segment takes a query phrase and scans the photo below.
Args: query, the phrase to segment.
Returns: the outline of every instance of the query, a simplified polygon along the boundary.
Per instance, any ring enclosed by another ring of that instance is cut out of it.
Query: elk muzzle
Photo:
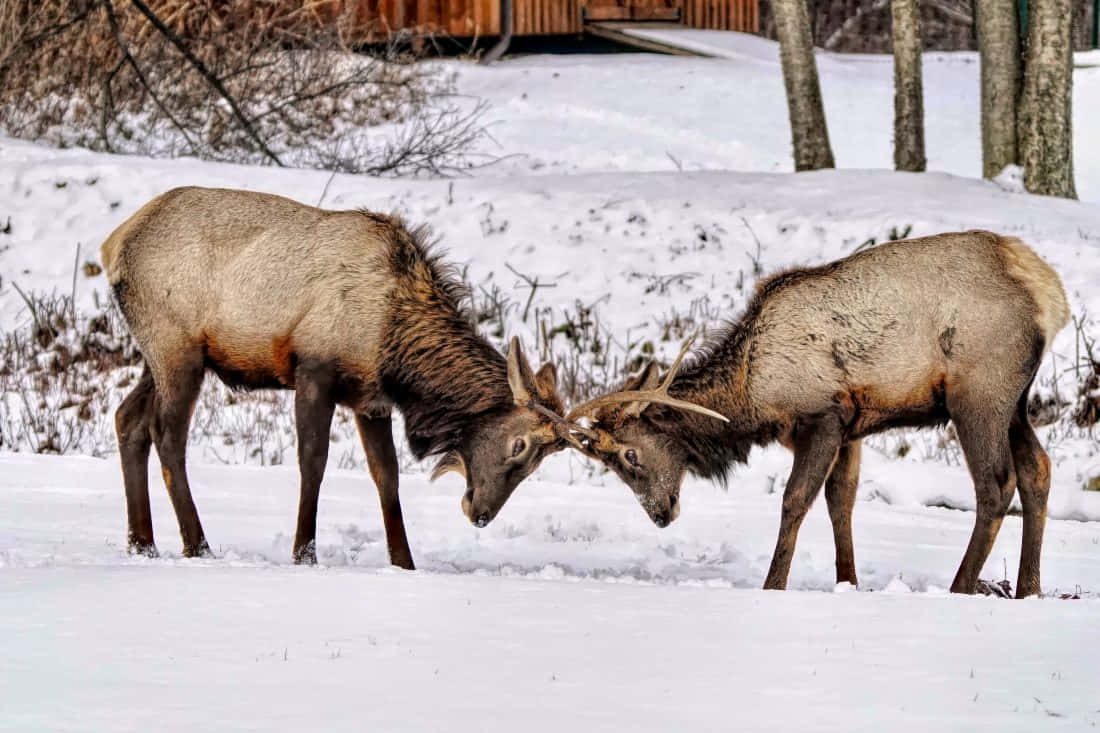
[[[664,528],[677,519],[680,513],[680,508],[678,497],[674,494],[670,494],[665,497],[643,496],[638,496],[640,502],[651,519],[658,528]]]
[[[462,498],[461,504],[463,513],[475,527],[483,528],[489,524],[495,516],[496,512],[491,510],[481,502],[475,502],[475,490],[469,487]]]

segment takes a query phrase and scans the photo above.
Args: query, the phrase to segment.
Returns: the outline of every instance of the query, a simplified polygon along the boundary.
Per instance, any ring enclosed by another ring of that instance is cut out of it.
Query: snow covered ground
[[[115,567],[102,570],[8,571],[0,590],[6,626],[3,726],[11,730],[125,731],[136,730],[514,731],[827,730],[841,731],[1084,730],[1096,724],[1095,606],[888,595],[820,595],[809,602],[797,595],[472,577],[198,567]]]
[[[298,490],[295,466],[214,464],[258,460],[210,442],[191,452],[195,497],[217,560],[182,560],[174,516],[153,465],[153,513],[162,559],[126,557],[124,504],[108,414],[97,419],[106,458],[0,453],[0,730],[254,729],[583,730],[749,729],[754,730],[1082,730],[1100,723],[1096,663],[1100,655],[1100,493],[1081,490],[1100,470],[1097,437],[1061,420],[1039,432],[1056,463],[1043,561],[1045,599],[1016,602],[945,595],[972,528],[973,491],[957,451],[937,433],[900,433],[875,439],[864,457],[854,533],[861,593],[834,593],[831,531],[822,501],[806,518],[786,594],[759,592],[770,559],[789,456],[779,448],[756,452],[725,490],[695,479],[684,488],[682,518],[663,531],[653,527],[624,485],[567,451],[546,461],[487,529],[474,529],[459,512],[459,478],[428,483],[421,467],[405,463],[401,489],[417,572],[388,569],[375,489],[364,471],[356,442],[340,431],[321,496],[317,569],[288,565]],[[524,302],[528,287],[505,266],[556,284],[538,291],[534,308],[555,317],[589,304],[624,355],[648,339],[667,359],[679,346],[669,324],[688,314],[707,326],[738,312],[760,270],[827,261],[909,228],[913,236],[960,228],[989,228],[1023,237],[1058,269],[1086,333],[1100,334],[1100,153],[1085,121],[1100,111],[1100,67],[1075,72],[1079,203],[1023,195],[1011,184],[979,181],[977,61],[968,53],[925,56],[929,175],[888,172],[890,153],[892,93],[888,60],[821,55],[821,75],[839,171],[791,175],[785,105],[772,43],[742,38],[726,59],[687,59],[645,55],[517,58],[489,67],[460,66],[461,90],[488,100],[501,163],[456,181],[374,180],[315,172],[116,157],[0,139],[0,231],[0,322],[4,329],[26,325],[23,291],[75,293],[80,308],[91,310],[104,278],[73,277],[73,263],[96,259],[103,236],[151,196],[181,184],[247,187],[334,206],[393,210],[432,224],[472,282]],[[1067,327],[1041,373],[1039,392],[1072,397],[1081,343]],[[982,577],[1015,581],[1021,520],[1008,517]],[[506,328],[534,344],[536,323],[512,309]],[[19,410],[18,395],[7,394],[0,410]]]
[[[542,477],[562,470],[552,463],[522,487],[491,526],[477,531],[459,514],[457,480],[430,486],[421,476],[403,476],[407,523],[418,572],[389,570],[373,487],[362,472],[332,471],[321,494],[318,569],[288,565],[297,480],[293,468],[194,467],[196,497],[218,560],[181,560],[174,518],[164,492],[153,492],[154,521],[164,559],[128,559],[122,543],[124,506],[114,460],[0,456],[0,616],[4,628],[2,729],[16,730],[261,729],[388,730],[899,730],[1082,730],[1100,721],[1095,693],[1099,600],[1006,601],[945,595],[970,530],[971,513],[860,502],[854,519],[860,580],[875,593],[759,592],[768,561],[778,517],[778,498],[738,486],[728,494],[701,484],[685,492],[683,517],[666,530],[655,529],[622,486],[565,485]],[[1049,592],[1100,586],[1100,551],[1095,524],[1054,520],[1048,524],[1044,571]],[[803,526],[791,586],[832,590],[831,536],[824,507],[816,506]],[[992,555],[989,576],[999,578],[1005,561],[1013,578],[1021,524],[1010,516]],[[913,473],[912,481],[937,476],[871,459],[866,472],[873,485]],[[782,462],[769,454],[742,478],[753,485]]]

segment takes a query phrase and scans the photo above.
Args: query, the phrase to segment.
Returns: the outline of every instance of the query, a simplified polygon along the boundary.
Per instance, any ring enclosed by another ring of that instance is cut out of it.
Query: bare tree
[[[896,169],[904,171],[924,171],[926,167],[924,138],[920,16],[919,0],[892,0],[892,33],[895,77],[894,160]]]
[[[1019,157],[1024,169],[1024,185],[1029,192],[1076,199],[1072,155],[1071,99],[1072,93],[1071,0],[1031,0],[1023,88],[1019,110]]]
[[[806,0],[775,0],[773,4],[791,127],[794,150],[795,169],[799,171],[835,167],[834,159],[829,141],[813,47]]]
[[[207,159],[333,169],[349,173],[450,175],[494,159],[478,147],[487,134],[480,120],[485,105],[456,95],[454,74],[434,65],[416,63],[416,56],[404,50],[404,36],[389,34],[367,54],[358,45],[372,30],[360,23],[353,4],[305,3],[295,0],[71,0],[0,0],[0,131],[11,136],[111,152],[169,156],[188,155]]]
[[[996,176],[1008,165],[1018,163],[1016,106],[1020,95],[1021,65],[1016,0],[977,0],[977,32],[981,69],[981,114],[983,177],[990,178]]]

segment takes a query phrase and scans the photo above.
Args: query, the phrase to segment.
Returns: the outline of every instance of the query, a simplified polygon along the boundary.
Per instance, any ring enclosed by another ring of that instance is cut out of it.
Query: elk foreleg
[[[843,440],[841,422],[838,416],[829,414],[799,424],[793,436],[794,458],[793,468],[785,488],[782,507],[781,524],[777,542],[764,588],[780,590],[785,589],[794,551],[799,528],[808,510],[835,462]]]
[[[411,571],[414,566],[406,534],[398,490],[399,480],[399,468],[392,436],[391,417],[387,416],[374,418],[358,414],[356,421],[366,456],[370,472],[378,490],[391,564]]]

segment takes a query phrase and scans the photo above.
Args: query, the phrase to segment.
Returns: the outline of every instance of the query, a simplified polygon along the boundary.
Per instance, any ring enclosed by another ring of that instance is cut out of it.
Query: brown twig
[[[130,0],[132,5],[147,18],[164,37],[171,42],[208,83],[227,103],[241,126],[268,158],[282,168],[283,164],[278,157],[266,144],[243,113],[236,101],[217,77],[206,66],[200,59],[191,52],[181,38],[163,23],[159,17],[141,0]]]
[[[110,27],[116,43],[123,56],[124,60],[134,72],[139,82],[148,93],[158,107],[179,131],[186,141],[194,148],[195,144],[184,125],[177,119],[154,91],[136,60],[122,37],[121,30],[111,0],[105,0],[104,4]],[[104,140],[104,144],[110,151],[110,144],[107,135],[107,126],[104,120],[102,133]],[[114,71],[105,82],[108,101],[111,97],[109,88],[110,80]],[[103,115],[105,121],[107,115],[107,106],[105,102]]]

